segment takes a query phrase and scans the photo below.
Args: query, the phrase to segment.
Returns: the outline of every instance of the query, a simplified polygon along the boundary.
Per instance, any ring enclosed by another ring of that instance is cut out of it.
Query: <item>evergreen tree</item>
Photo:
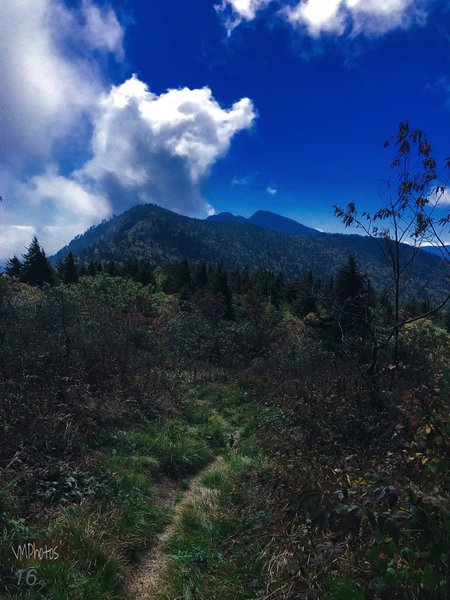
[[[199,288],[203,288],[207,286],[208,282],[208,275],[206,265],[205,263],[201,263],[196,266],[193,275],[193,286],[195,289]]]
[[[368,324],[368,308],[367,303],[368,299],[364,276],[360,273],[355,259],[353,255],[349,255],[346,264],[342,267],[338,273],[335,285],[335,315],[336,321],[339,325],[339,337],[345,336],[348,340],[354,336],[359,337],[364,329],[364,323]]]
[[[6,274],[12,277],[20,277],[22,270],[23,266],[21,262],[18,258],[17,256],[13,256],[12,258],[8,260],[5,270]]]
[[[58,263],[57,267],[58,273],[63,283],[68,284],[72,284],[77,282],[79,277],[78,267],[77,266],[72,252],[70,250],[67,256],[63,260]]]
[[[408,300],[405,305],[404,308],[407,313],[409,317],[415,317],[418,313],[419,310],[417,298],[416,296],[411,296]]]
[[[107,262],[106,267],[105,269],[107,274],[113,277],[118,275],[118,270],[114,261],[112,260],[111,260]]]
[[[150,284],[155,285],[154,269],[148,260],[143,259],[138,262],[136,272],[134,276],[135,280],[144,285],[148,285]]]
[[[216,269],[215,269],[211,278],[210,287],[212,292],[218,294],[222,294],[225,300],[226,306],[226,318],[230,319],[234,318],[234,314],[232,306],[232,295],[228,283],[228,278],[227,273],[222,266],[223,265],[218,265]]]
[[[87,275],[94,277],[96,276],[97,272],[96,264],[95,263],[93,259],[91,259],[88,265],[87,270]]]
[[[191,277],[190,266],[188,261],[185,257],[179,264],[178,269],[178,277],[181,288],[186,288],[190,286],[191,281]]]
[[[444,319],[444,324],[448,333],[450,333],[450,308],[446,313]]]
[[[363,276],[359,271],[356,261],[353,255],[349,255],[346,264],[341,269],[338,274],[336,282],[336,294],[339,300],[344,301],[355,301],[364,293],[365,289]]]
[[[173,263],[168,266],[167,271],[167,278],[163,289],[168,293],[185,293],[189,290],[191,281],[190,266],[186,258],[182,261]]]
[[[53,270],[49,262],[43,249],[39,245],[37,238],[35,236],[23,257],[24,260],[20,277],[23,282],[36,286],[41,286],[46,283],[50,285],[54,283],[54,275]]]

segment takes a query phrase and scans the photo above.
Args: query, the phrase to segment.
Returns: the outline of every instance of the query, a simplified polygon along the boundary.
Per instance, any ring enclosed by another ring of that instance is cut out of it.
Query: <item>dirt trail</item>
[[[195,497],[201,484],[200,482],[205,473],[214,468],[223,460],[223,456],[217,456],[209,465],[192,478],[188,489],[177,504],[176,497],[179,490],[172,480],[159,484],[160,495],[165,505],[174,507],[174,512],[171,521],[157,537],[157,541],[148,552],[144,553],[140,562],[134,569],[132,574],[127,583],[127,597],[131,600],[152,600],[152,591],[157,590],[157,585],[166,565],[167,556],[164,549],[165,542],[171,535],[186,505]]]

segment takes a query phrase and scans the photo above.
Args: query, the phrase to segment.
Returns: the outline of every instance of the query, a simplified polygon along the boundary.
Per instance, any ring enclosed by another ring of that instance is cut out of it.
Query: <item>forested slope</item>
[[[335,275],[351,253],[355,255],[362,271],[366,272],[375,288],[388,287],[392,284],[383,254],[376,242],[366,237],[356,235],[324,234],[313,236],[293,236],[265,230],[253,225],[204,221],[181,216],[153,205],[140,205],[90,230],[74,240],[54,257],[55,261],[63,258],[70,251],[82,262],[93,260],[123,262],[127,260],[146,259],[158,265],[185,258],[192,262],[222,263],[226,268],[246,267],[251,270],[264,269],[282,273],[288,277],[303,276],[311,269],[316,277],[327,280]],[[447,274],[441,261],[436,257],[424,252],[419,252],[405,294],[415,293],[420,296],[442,297],[448,288]],[[402,245],[402,251],[406,262],[411,251],[407,245]]]

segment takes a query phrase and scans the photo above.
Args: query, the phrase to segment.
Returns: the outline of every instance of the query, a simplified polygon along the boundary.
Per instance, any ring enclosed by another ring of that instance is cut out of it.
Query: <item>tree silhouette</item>
[[[9,259],[6,265],[5,270],[6,274],[12,277],[20,277],[22,270],[23,266],[20,260],[17,256],[14,256],[10,259]]]
[[[70,250],[67,255],[63,260],[58,263],[57,268],[60,277],[64,284],[69,284],[75,283],[78,281],[79,275],[77,266],[72,252]]]
[[[381,195],[382,205],[374,212],[358,212],[355,203],[349,203],[346,210],[334,205],[335,215],[341,219],[346,227],[353,226],[361,229],[375,241],[383,253],[390,270],[392,280],[394,324],[386,336],[382,340],[372,331],[375,357],[378,349],[394,340],[392,361],[397,367],[400,329],[406,324],[431,315],[443,308],[450,299],[450,293],[437,305],[409,319],[401,319],[401,300],[408,283],[418,252],[424,242],[431,243],[439,248],[448,265],[450,264],[450,252],[443,242],[444,229],[450,221],[450,216],[439,220],[436,216],[436,210],[445,192],[444,186],[434,184],[438,179],[437,164],[431,153],[431,146],[422,130],[411,130],[406,120],[400,124],[397,134],[385,142],[385,148],[394,147],[395,155],[391,166],[396,176],[395,184],[388,183],[387,188]],[[445,161],[446,168],[450,167],[450,158]]]
[[[48,260],[44,251],[40,246],[36,237],[35,236],[23,257],[24,261],[22,267],[20,277],[22,281],[34,286],[41,286],[45,284],[54,284],[54,275],[53,270]]]

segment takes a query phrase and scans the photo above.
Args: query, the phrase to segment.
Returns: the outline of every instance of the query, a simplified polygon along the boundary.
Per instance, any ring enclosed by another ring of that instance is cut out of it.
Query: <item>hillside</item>
[[[217,222],[235,222],[253,224],[258,226],[263,229],[293,235],[317,235],[321,232],[317,230],[306,226],[292,219],[277,214],[270,211],[257,210],[251,217],[247,218],[240,216],[236,216],[231,213],[227,212],[220,213],[216,215],[210,216],[205,220]]]
[[[174,260],[185,258],[192,262],[222,263],[226,268],[247,267],[251,269],[268,269],[281,272],[290,277],[303,275],[311,268],[315,276],[327,279],[335,275],[350,253],[354,254],[362,271],[368,274],[374,286],[379,288],[390,285],[389,274],[381,251],[373,240],[359,235],[329,234],[320,234],[313,236],[294,236],[262,229],[255,225],[247,223],[205,221],[182,216],[157,206],[148,204],[136,206],[121,215],[90,229],[84,234],[76,238],[53,257],[55,262],[61,259],[71,250],[83,263],[92,259],[121,261],[144,258],[156,264],[165,264]],[[441,260],[431,254],[420,251],[415,264],[415,269],[407,291],[423,297],[425,289],[428,295],[440,297],[448,286]],[[409,256],[410,248],[404,245],[404,257]]]
[[[427,252],[431,253],[441,258],[445,258],[446,257],[446,253],[444,249],[440,246],[424,246],[423,249]],[[449,252],[450,252],[450,245],[446,244],[448,245],[445,245],[445,249]]]

